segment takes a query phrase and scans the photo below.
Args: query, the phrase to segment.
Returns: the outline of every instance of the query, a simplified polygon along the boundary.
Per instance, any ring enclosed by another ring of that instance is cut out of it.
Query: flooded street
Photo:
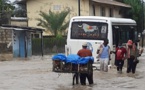
[[[25,60],[21,59],[17,60],[16,59],[9,61],[1,61],[0,64],[0,90],[114,90],[112,89],[117,90],[144,90],[145,86],[144,84],[145,78],[145,62],[144,57],[145,59],[145,52],[140,58],[140,62],[137,66],[137,70],[135,75],[131,74],[132,73],[126,74],[126,68],[123,68],[123,72],[122,74],[118,74],[116,70],[116,68],[113,68],[109,69],[109,72],[101,72],[97,70],[94,70],[94,83],[96,83],[92,86],[86,85],[87,86],[75,85],[73,87],[72,82],[72,74],[64,73],[66,74],[52,72],[52,65],[51,56],[44,56],[43,58],[40,56],[33,56],[32,58]]]

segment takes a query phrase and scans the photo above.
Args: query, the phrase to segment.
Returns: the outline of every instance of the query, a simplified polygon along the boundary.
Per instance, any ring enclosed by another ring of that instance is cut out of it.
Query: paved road
[[[72,86],[72,74],[60,74],[53,72],[52,71],[52,67],[51,56],[44,56],[43,58],[40,56],[34,56],[26,60],[22,59],[14,59],[10,61],[4,61],[0,62],[0,90],[114,90],[112,89],[117,90],[144,90],[145,88],[144,82],[145,80],[145,62],[144,57],[145,59],[145,54],[143,54],[141,58],[140,56],[140,62],[137,67],[137,71],[134,75],[130,73],[131,74],[126,74],[126,68],[123,68],[123,74],[119,74],[116,72],[116,68],[112,68],[106,73],[107,72],[102,72],[95,70],[94,71],[94,82],[95,82],[94,86],[85,85],[87,86],[76,85]]]

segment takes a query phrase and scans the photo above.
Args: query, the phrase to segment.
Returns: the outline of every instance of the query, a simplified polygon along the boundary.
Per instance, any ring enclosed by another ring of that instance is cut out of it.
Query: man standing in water
[[[136,61],[138,54],[138,50],[136,46],[133,42],[132,40],[128,40],[127,45],[128,46],[127,51],[127,73],[133,72],[132,73],[134,74],[135,73],[136,65]]]
[[[100,57],[100,70],[103,71],[108,72],[108,66],[110,54],[110,46],[108,44],[109,40],[108,42],[108,39],[104,39],[104,43],[100,46],[100,50],[98,56],[99,59]]]

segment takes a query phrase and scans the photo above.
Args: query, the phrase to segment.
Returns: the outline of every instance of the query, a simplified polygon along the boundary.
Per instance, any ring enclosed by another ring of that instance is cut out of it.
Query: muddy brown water
[[[50,55],[42,57],[40,56],[34,56],[30,58],[24,60],[22,59],[14,59],[10,61],[1,61],[0,64],[0,90],[114,90],[112,89],[117,90],[144,90],[145,86],[144,82],[145,80],[145,62],[144,57],[145,59],[145,54],[144,54],[138,59],[140,59],[140,63],[137,65],[137,69],[136,74],[129,73],[129,74],[126,73],[126,69],[124,66],[123,71],[123,73],[122,74],[118,74],[116,70],[116,67],[111,67],[113,68],[109,69],[109,72],[101,72],[97,70],[94,70],[94,85],[90,86],[89,87],[88,82],[86,79],[87,85],[85,86],[83,86],[79,84],[77,85],[72,85],[72,77],[73,75],[69,73],[60,73],[52,72],[52,65],[51,56]]]

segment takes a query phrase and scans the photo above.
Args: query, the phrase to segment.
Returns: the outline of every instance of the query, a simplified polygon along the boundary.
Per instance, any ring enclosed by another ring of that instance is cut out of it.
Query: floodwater
[[[144,57],[145,59],[145,52],[139,59],[141,60],[137,66],[137,69],[136,74],[131,74],[133,73],[126,74],[126,68],[123,68],[123,72],[122,74],[118,74],[115,67],[111,67],[113,68],[109,69],[109,72],[101,72],[97,70],[94,70],[94,85],[90,86],[89,85],[83,86],[79,84],[77,85],[72,85],[72,76],[74,75],[67,73],[58,73],[52,72],[52,66],[51,55],[44,56],[43,58],[40,56],[34,56],[28,59],[14,59],[10,61],[1,61],[0,64],[0,90],[114,90],[112,89],[117,90],[144,90],[145,88],[144,81],[145,83],[145,62]]]

